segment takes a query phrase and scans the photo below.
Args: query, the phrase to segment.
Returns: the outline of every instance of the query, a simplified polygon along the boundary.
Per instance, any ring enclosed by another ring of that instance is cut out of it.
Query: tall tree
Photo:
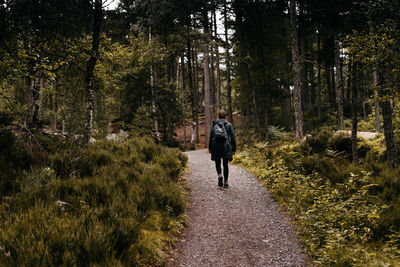
[[[182,118],[183,130],[183,147],[186,148],[186,119],[185,115],[186,111],[185,106],[186,106],[185,95],[185,80],[184,75],[185,71],[184,60],[184,56],[182,55],[180,60],[181,62],[180,67],[179,64],[179,56],[178,59],[178,66],[177,70],[178,76],[177,78],[178,86],[180,85],[181,93],[182,115],[183,114]]]
[[[204,53],[203,64],[204,77],[205,111],[205,124],[206,138],[205,142],[207,146],[209,140],[210,134],[211,125],[214,118],[214,112],[212,103],[211,80],[210,72],[209,59],[209,43],[208,39],[209,35],[209,25],[208,10],[204,6],[202,11],[204,32],[205,37],[204,40],[204,50],[203,55]]]
[[[296,15],[296,0],[290,0],[290,13],[291,35],[292,59],[293,68],[294,84],[294,96],[295,122],[296,138],[303,139],[303,122],[302,101],[302,94],[301,90],[302,86],[301,81],[301,75],[299,55],[298,42],[298,35]]]
[[[377,90],[378,82],[377,71],[374,67],[372,77],[373,75],[373,81],[374,101],[375,119],[375,130],[376,132],[380,132],[381,131],[380,122],[380,109],[378,97],[378,88]]]
[[[221,87],[220,66],[220,61],[219,44],[219,40],[217,22],[216,12],[216,8],[215,5],[212,11],[213,19],[214,38],[215,50],[215,57],[216,63],[215,61],[216,75],[216,99],[217,109],[218,113],[221,108]]]
[[[340,47],[339,40],[335,40],[335,64],[336,72],[335,70],[336,80],[335,84],[336,86],[336,98],[338,117],[338,128],[339,130],[343,130],[344,126],[344,117],[343,96],[343,90],[344,92],[343,84],[342,71],[342,67],[340,55]]]
[[[150,83],[151,99],[152,111],[154,118],[154,128],[156,140],[159,141],[161,140],[161,134],[159,128],[159,123],[156,114],[157,113],[156,109],[156,105],[155,82],[155,75],[154,71],[153,62],[150,62]],[[149,34],[148,32],[149,38],[148,38],[150,45],[152,41],[152,27],[149,27]]]
[[[382,98],[380,105],[382,109],[383,124],[384,132],[386,147],[386,152],[387,162],[392,166],[397,166],[399,163],[398,153],[396,147],[394,135],[393,119],[393,112],[391,103],[390,98],[390,91],[385,88],[379,91],[380,100]],[[385,78],[383,73],[378,74],[378,83],[382,85],[385,83]]]
[[[224,3],[223,15],[224,17],[224,25],[225,47],[225,54],[226,76],[226,84],[228,111],[228,117],[229,121],[233,124],[234,123],[233,119],[232,100],[231,76],[231,70],[230,53],[229,49],[228,24],[228,12],[227,1],[229,0],[225,0]]]
[[[192,114],[192,134],[191,143],[193,147],[195,145],[194,144],[198,142],[199,123],[198,98],[198,92],[194,83],[193,75],[192,58],[192,42],[190,38],[191,22],[190,13],[187,18],[187,25],[186,50],[188,69],[188,81],[191,94]]]
[[[357,128],[358,122],[357,115],[359,103],[358,98],[358,90],[360,83],[360,76],[359,78],[360,72],[357,63],[353,63],[351,76],[350,79],[351,79],[351,83],[352,93],[351,99],[352,108],[351,106],[352,126],[351,140],[352,146],[352,159],[354,163],[358,163],[359,158],[357,144]]]
[[[93,29],[92,34],[92,45],[89,60],[87,61],[85,77],[85,85],[87,97],[86,110],[86,117],[85,138],[86,142],[89,142],[91,135],[93,127],[94,98],[94,71],[99,54],[100,39],[101,29],[103,18],[103,5],[102,0],[95,0],[94,3]]]

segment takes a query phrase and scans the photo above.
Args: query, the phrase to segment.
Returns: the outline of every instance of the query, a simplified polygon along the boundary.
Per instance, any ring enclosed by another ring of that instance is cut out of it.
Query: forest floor
[[[175,249],[170,252],[168,266],[306,266],[308,258],[298,240],[294,227],[268,192],[251,174],[239,167],[230,165],[229,188],[218,188],[214,162],[210,160],[210,155],[203,149],[188,152],[190,172],[186,174],[186,180],[190,189],[188,213],[189,220],[188,225]]]

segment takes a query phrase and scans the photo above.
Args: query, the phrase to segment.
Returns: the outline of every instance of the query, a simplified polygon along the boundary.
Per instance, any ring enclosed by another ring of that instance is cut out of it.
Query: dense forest
[[[0,222],[0,258],[10,265],[88,265],[93,264],[158,265],[163,263],[158,238],[164,243],[172,242],[171,233],[177,234],[185,223],[183,187],[179,178],[187,160],[178,150],[197,147],[203,134],[207,143],[212,122],[220,109],[225,109],[237,132],[240,152],[234,161],[252,170],[267,186],[299,222],[305,244],[317,264],[343,266],[380,262],[399,263],[400,227],[399,112],[400,74],[400,2],[396,0],[210,0],[119,0],[1,0],[0,5]],[[35,232],[31,220],[51,226],[54,233],[61,233],[64,226],[74,235],[63,234],[58,239],[42,229]],[[125,140],[125,132],[134,137],[116,144],[103,141],[112,134]],[[360,132],[377,132],[375,139],[365,140],[359,137]],[[15,239],[50,247],[26,248]],[[175,130],[183,127],[183,142],[178,141]],[[334,212],[329,207],[338,207],[338,199],[349,202]],[[332,134],[338,130],[345,130],[349,136]],[[333,215],[321,224],[325,212]],[[324,207],[318,215],[312,212],[318,207]],[[296,206],[299,199],[310,204]],[[82,223],[90,230],[78,230]],[[132,204],[128,210],[124,208],[127,201]],[[345,254],[339,251],[347,246]]]

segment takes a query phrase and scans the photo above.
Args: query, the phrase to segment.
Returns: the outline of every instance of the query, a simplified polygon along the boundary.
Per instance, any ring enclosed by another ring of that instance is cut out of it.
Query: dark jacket
[[[223,119],[219,119],[214,121],[211,128],[209,143],[209,150],[211,153],[211,159],[215,161],[218,158],[224,158],[230,160],[228,161],[232,161],[232,158],[233,152],[236,152],[236,143],[234,131],[232,124]],[[222,121],[225,127],[226,131],[228,135],[228,139],[226,142],[222,143],[216,142],[214,139],[214,135],[213,128],[214,124]]]

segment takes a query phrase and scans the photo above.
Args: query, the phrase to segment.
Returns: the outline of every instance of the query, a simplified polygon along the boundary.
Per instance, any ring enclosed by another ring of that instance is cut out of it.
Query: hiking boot
[[[223,186],[223,178],[221,174],[218,176],[218,186],[221,187]]]
[[[224,179],[224,182],[223,187],[225,188],[229,187],[228,180],[229,179]]]

